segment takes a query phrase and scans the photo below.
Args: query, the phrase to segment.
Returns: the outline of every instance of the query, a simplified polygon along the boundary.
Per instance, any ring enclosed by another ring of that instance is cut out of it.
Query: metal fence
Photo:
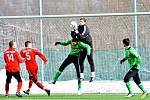
[[[96,80],[121,80],[128,69],[127,63],[121,66],[118,61],[123,57],[123,52],[122,39],[126,37],[130,37],[132,41],[132,45],[136,48],[142,57],[142,63],[141,76],[143,80],[150,80],[149,71],[149,61],[150,57],[149,46],[150,41],[149,36],[150,26],[149,19],[150,21],[149,13],[150,15],[149,9],[150,1],[146,0],[135,0],[135,2],[128,0],[62,0],[55,6],[57,0],[50,0],[44,1],[40,0],[40,2],[37,0],[19,0],[15,2],[12,0],[11,4],[25,4],[22,6],[16,6],[19,7],[24,7],[27,3],[26,7],[30,7],[30,9],[21,8],[24,12],[19,12],[19,8],[17,8],[16,12],[12,10],[9,11],[12,13],[3,13],[8,10],[2,11],[0,18],[0,58],[1,66],[0,68],[4,68],[3,51],[7,48],[9,40],[16,40],[18,45],[18,49],[21,50],[24,46],[24,41],[28,40],[32,41],[34,47],[38,49],[46,55],[50,63],[46,66],[43,66],[41,60],[37,58],[39,65],[39,80],[43,80],[48,81],[53,79],[54,74],[65,58],[68,54],[70,47],[54,46],[55,41],[65,40],[70,38],[70,30],[69,25],[72,20],[79,22],[80,17],[83,16],[87,18],[88,20],[87,24],[90,28],[93,39],[94,49],[94,58],[96,69]],[[69,65],[63,73],[61,80],[68,80],[75,79],[76,77],[73,65]],[[85,65],[85,79],[88,79],[90,72],[90,68],[86,60]],[[28,76],[25,69],[24,65],[22,65],[22,74],[23,78],[28,79]],[[24,15],[22,16],[6,16],[8,15]],[[67,15],[56,15],[58,14],[69,14]],[[32,2],[36,2],[37,6]],[[81,8],[80,10],[75,7]],[[26,12],[31,11],[29,14]],[[31,4],[32,6],[30,6],[27,4]],[[34,10],[32,11],[33,6]],[[58,7],[57,9],[54,7]],[[87,14],[80,14],[85,13]],[[30,16],[23,16],[28,15]]]

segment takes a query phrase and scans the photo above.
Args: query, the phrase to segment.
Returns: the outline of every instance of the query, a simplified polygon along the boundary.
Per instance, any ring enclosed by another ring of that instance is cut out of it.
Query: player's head
[[[130,39],[129,38],[125,38],[124,40],[123,38],[123,43],[124,47],[126,47],[130,45]]]
[[[25,47],[32,48],[32,44],[31,41],[26,41],[25,43]]]
[[[77,39],[77,36],[75,31],[71,31],[71,36],[73,39]]]
[[[14,41],[10,41],[9,43],[9,47],[12,48],[16,49],[17,47],[16,42]]]
[[[80,25],[85,25],[86,23],[86,18],[82,17],[81,19],[80,17]]]

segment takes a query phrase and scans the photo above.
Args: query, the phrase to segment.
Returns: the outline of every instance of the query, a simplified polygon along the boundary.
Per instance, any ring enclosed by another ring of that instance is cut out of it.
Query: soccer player
[[[85,48],[87,51],[87,55],[90,56],[91,47],[89,45],[79,41],[78,40],[76,36],[76,33],[73,31],[71,31],[71,33],[72,39],[67,40],[69,41],[63,42],[56,42],[55,45],[58,45],[59,44],[64,46],[71,45],[71,50],[68,56],[64,61],[62,64],[59,68],[55,75],[53,84],[55,84],[59,77],[63,71],[69,64],[73,63],[76,69],[77,76],[78,80],[78,95],[81,95],[81,86],[80,71],[79,62],[77,61],[79,61],[78,57],[81,49]]]
[[[80,18],[80,26],[79,24],[77,31],[79,31],[75,33],[78,33],[77,36],[79,40],[89,45],[90,45],[91,49],[91,51],[90,56],[87,56],[88,62],[90,65],[91,73],[90,82],[94,82],[93,81],[95,77],[95,67],[93,57],[93,47],[92,38],[90,34],[90,31],[87,25],[86,24],[86,19],[84,18]],[[86,57],[87,51],[88,50],[84,49],[80,52],[79,64],[80,62],[81,72],[81,78],[85,79],[84,78],[84,73],[83,75],[84,69],[84,62]]]
[[[38,79],[38,66],[36,60],[35,56],[36,57],[37,54],[44,62],[44,64],[47,64],[47,60],[45,56],[36,49],[32,48],[32,43],[30,41],[26,41],[25,44],[25,48],[23,50],[22,49],[20,53],[23,58],[26,58],[25,65],[26,63],[26,70],[28,71],[29,75],[29,86],[27,90],[22,92],[24,92],[24,93],[29,95],[30,89],[32,86],[33,82],[40,88],[45,91],[48,95],[49,97],[50,93],[50,90],[46,89],[41,83],[37,81]]]
[[[9,95],[9,84],[11,83],[12,75],[18,82],[16,96],[21,97],[23,96],[20,94],[20,91],[22,87],[22,80],[20,74],[20,67],[19,63],[23,63],[25,60],[25,59],[21,57],[19,53],[16,49],[17,46],[15,41],[10,41],[9,43],[9,47],[4,53],[4,60],[6,64],[5,66],[6,70],[6,75],[7,79],[6,77],[5,92],[6,90],[5,96],[8,97]]]
[[[140,68],[141,58],[140,56],[133,47],[130,46],[130,42],[129,38],[125,38],[124,40],[123,38],[123,44],[125,48],[125,58],[124,58],[120,61],[121,65],[124,61],[128,60],[130,70],[128,71],[124,78],[124,81],[129,92],[129,94],[125,97],[130,97],[134,96],[133,92],[131,88],[130,82],[129,81],[131,78],[132,76],[135,83],[136,83],[139,88],[143,91],[143,94],[141,98],[143,98],[148,94],[147,91],[146,91],[141,83],[139,76],[139,72],[138,74]]]

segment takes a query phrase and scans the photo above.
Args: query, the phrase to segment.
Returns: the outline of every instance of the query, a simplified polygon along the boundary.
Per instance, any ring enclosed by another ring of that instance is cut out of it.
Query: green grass
[[[141,97],[141,94],[136,94],[134,97],[128,98],[123,97],[126,95],[124,94],[84,94],[80,96],[78,96],[75,94],[51,94],[51,96],[43,95],[25,95],[21,98],[16,97],[15,95],[10,95],[7,99],[4,95],[0,95],[0,100],[150,100],[150,96],[149,95],[143,99],[139,98]]]

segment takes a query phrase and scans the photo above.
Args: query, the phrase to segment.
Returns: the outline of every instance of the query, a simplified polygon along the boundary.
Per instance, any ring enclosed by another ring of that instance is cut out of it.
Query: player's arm
[[[87,55],[90,55],[91,51],[91,47],[89,45],[82,42],[78,42],[79,46],[82,48],[86,48],[87,52]]]
[[[139,57],[139,56],[135,49],[132,49],[130,52],[130,54],[137,58]]]
[[[120,64],[121,64],[127,60],[128,58],[129,57],[125,55],[125,56],[121,61],[120,59]]]
[[[16,54],[15,52],[17,58],[20,63],[26,62],[25,61],[25,59],[21,57],[20,53],[17,51],[16,50]]]
[[[139,60],[134,60],[133,65],[133,67],[137,67],[137,65],[136,65],[138,62],[140,60],[140,56],[138,54],[135,49],[132,49],[130,52],[130,54],[136,58],[137,59],[139,59]]]
[[[84,27],[84,31],[81,33],[75,32],[77,33],[77,37],[82,40],[83,40],[87,37],[88,37],[89,30],[85,25]]]
[[[34,50],[35,54],[39,56],[44,62],[44,64],[47,64],[48,60],[47,60],[46,56],[39,51],[35,49]]]
[[[127,60],[127,58],[122,58],[124,59],[120,60],[120,64],[121,64]]]
[[[23,55],[23,50],[21,50],[20,53],[21,57],[25,58],[24,53]]]
[[[69,40],[62,42],[56,42],[55,45],[61,44],[60,45],[66,46],[72,43],[70,42],[72,41],[70,38]]]

